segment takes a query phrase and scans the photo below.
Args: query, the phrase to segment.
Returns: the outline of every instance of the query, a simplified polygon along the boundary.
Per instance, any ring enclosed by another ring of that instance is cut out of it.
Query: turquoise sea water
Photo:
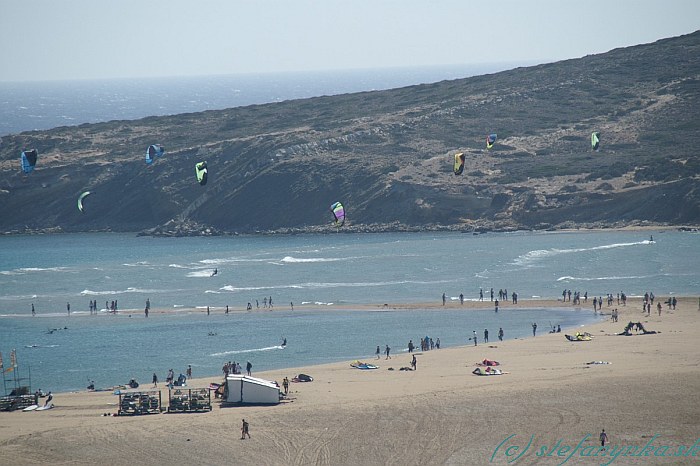
[[[250,237],[183,238],[150,238],[124,234],[85,234],[0,237],[0,348],[7,366],[11,349],[16,349],[22,376],[31,375],[33,388],[60,391],[84,388],[90,378],[99,388],[127,382],[131,377],[147,384],[154,370],[162,381],[171,366],[179,374],[191,363],[195,376],[218,375],[225,360],[252,361],[255,371],[374,356],[375,345],[390,345],[396,354],[404,351],[409,338],[416,342],[422,336],[440,337],[444,346],[464,345],[474,329],[481,339],[487,327],[493,341],[500,326],[509,338],[531,336],[531,322],[537,322],[541,331],[547,331],[550,324],[572,327],[595,320],[591,309],[532,310],[514,312],[504,308],[496,315],[488,302],[480,311],[323,311],[330,304],[372,304],[440,301],[443,291],[452,302],[463,292],[467,300],[478,300],[479,291],[505,288],[518,293],[521,301],[532,297],[557,298],[565,288],[588,293],[590,297],[623,291],[631,297],[651,290],[656,296],[697,295],[700,288],[698,233],[655,231],[652,243],[647,232],[522,233],[473,235],[453,233],[345,234]],[[176,314],[143,316],[145,300],[149,298],[153,309],[180,310]],[[117,300],[119,312],[113,316],[103,310],[106,301]],[[263,312],[263,299],[272,296],[276,313]],[[97,299],[100,316],[89,316],[88,302]],[[248,302],[256,309],[256,299],[262,312],[243,312]],[[290,342],[284,350],[279,346],[283,336]],[[37,317],[31,318],[31,304],[35,305]],[[234,313],[223,315],[226,304]],[[312,310],[298,310],[302,302]],[[71,317],[65,310],[70,301]]]

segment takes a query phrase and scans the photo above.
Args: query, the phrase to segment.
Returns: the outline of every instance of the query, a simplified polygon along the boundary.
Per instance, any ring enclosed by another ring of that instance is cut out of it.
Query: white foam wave
[[[212,276],[213,270],[212,270],[206,269],[208,270],[199,270],[191,272],[189,272],[185,275],[188,277],[193,277],[197,278],[210,277]]]
[[[123,265],[129,267],[138,267],[149,266],[153,265],[146,261],[138,261],[140,262],[132,263],[125,263],[121,265]]]
[[[80,292],[81,295],[90,295],[94,296],[105,295],[109,295],[129,293],[157,293],[164,292],[164,290],[146,289],[141,289],[132,287],[128,287],[127,289],[119,291],[115,290],[107,290],[97,291],[86,289]],[[167,291],[173,291],[172,289]]]
[[[280,260],[284,263],[303,263],[326,262],[335,262],[350,259],[349,257],[343,258],[324,258],[320,257],[314,258],[298,258],[290,256],[286,256]]]
[[[297,284],[261,286],[239,287],[228,285],[224,286],[219,290],[232,292],[245,291],[251,291],[271,289],[318,289],[352,287],[374,287],[391,286],[409,284],[426,284],[430,285],[435,284],[452,283],[452,280],[423,281],[408,280],[402,281],[361,282],[310,282]]]
[[[35,272],[60,272],[68,270],[67,267],[25,267],[21,268],[16,268],[18,269],[0,271],[0,275],[22,275]]]
[[[529,265],[539,260],[546,258],[564,254],[579,253],[593,251],[627,247],[652,244],[649,240],[643,240],[643,241],[624,243],[615,243],[604,245],[585,248],[558,249],[554,248],[546,250],[536,250],[530,251],[518,257],[514,260],[513,265]]]
[[[562,276],[557,279],[557,281],[593,281],[616,280],[639,279],[643,279],[652,278],[652,276],[620,276],[598,277],[580,277],[566,276]]]
[[[276,350],[283,350],[285,347],[278,345],[269,347],[250,349],[238,350],[234,350],[215,353],[209,355],[213,357],[218,357],[236,354],[258,352]]]

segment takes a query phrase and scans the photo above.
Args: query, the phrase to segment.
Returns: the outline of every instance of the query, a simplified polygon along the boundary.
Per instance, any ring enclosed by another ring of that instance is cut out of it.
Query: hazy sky
[[[0,0],[0,81],[202,75],[434,65],[556,61],[693,32],[700,28],[700,0],[275,0]]]

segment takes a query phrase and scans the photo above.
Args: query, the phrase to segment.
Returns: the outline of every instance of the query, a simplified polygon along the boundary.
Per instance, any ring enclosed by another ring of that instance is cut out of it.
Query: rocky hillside
[[[577,59],[470,78],[384,91],[315,98],[216,111],[67,127],[7,136],[0,139],[0,231],[11,233],[41,231],[142,231],[148,234],[201,234],[265,232],[333,231],[329,206],[339,199],[348,211],[347,231],[446,229],[470,231],[662,224],[700,225],[700,32]],[[24,176],[18,166],[22,148],[37,148],[40,153],[36,171]],[[166,146],[166,154],[151,165],[144,164],[145,147],[154,142]],[[202,159],[208,161],[209,177],[206,187],[196,183],[194,165]],[[452,173],[454,153],[466,153],[465,172],[459,177]],[[591,151],[590,132],[600,131],[600,151]],[[89,189],[83,214],[75,207],[79,193]],[[494,149],[485,150],[485,135],[499,133]]]

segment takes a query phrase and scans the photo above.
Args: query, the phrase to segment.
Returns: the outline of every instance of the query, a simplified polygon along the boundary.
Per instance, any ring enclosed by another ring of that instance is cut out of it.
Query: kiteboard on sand
[[[46,410],[51,409],[54,407],[53,403],[49,403],[48,405],[40,406],[42,407],[38,407],[34,410],[38,411],[42,411]]]
[[[27,407],[26,407],[22,410],[26,412],[33,411],[39,408],[39,405],[34,404],[36,405],[31,405]]]

